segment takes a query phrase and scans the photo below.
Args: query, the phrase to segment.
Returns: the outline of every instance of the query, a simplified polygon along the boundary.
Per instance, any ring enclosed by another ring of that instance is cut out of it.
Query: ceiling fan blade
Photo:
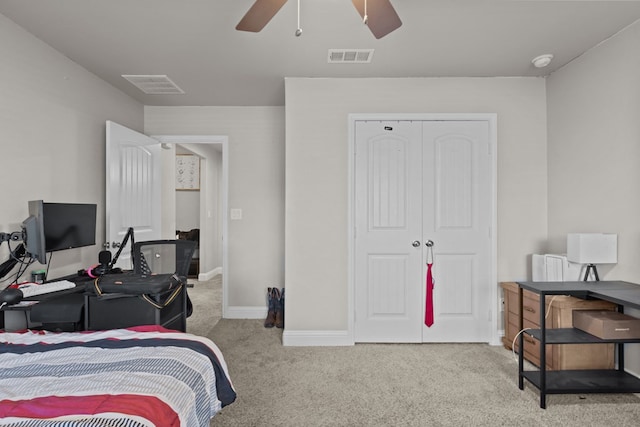
[[[260,32],[287,1],[288,0],[256,0],[255,2],[236,26],[236,30],[254,32]]]
[[[398,28],[403,24],[389,0],[367,0],[367,25],[375,37],[379,39],[385,36]],[[363,19],[365,15],[365,0],[351,0]]]

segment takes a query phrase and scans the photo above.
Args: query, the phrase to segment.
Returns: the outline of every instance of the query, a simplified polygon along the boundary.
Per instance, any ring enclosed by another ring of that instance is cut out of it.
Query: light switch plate
[[[242,218],[242,209],[235,208],[230,210],[230,216],[231,220],[241,220]]]

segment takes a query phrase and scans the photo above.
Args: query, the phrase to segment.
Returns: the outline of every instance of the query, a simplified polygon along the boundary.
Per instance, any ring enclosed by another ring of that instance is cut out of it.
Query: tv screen
[[[46,252],[48,252],[94,245],[96,240],[96,218],[97,204],[56,203],[43,203],[42,213]]]

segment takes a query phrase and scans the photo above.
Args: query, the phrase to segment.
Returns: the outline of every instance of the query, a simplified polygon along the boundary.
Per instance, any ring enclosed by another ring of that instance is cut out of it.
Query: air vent
[[[121,76],[137,87],[146,94],[160,94],[164,95],[169,94],[184,94],[185,92],[180,88],[170,79],[165,75],[123,75]]]
[[[328,63],[370,63],[375,49],[329,49],[328,56]]]

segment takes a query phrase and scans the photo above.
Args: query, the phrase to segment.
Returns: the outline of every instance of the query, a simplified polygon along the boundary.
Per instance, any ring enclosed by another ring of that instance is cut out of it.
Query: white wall
[[[286,98],[286,234],[285,276],[287,285],[287,320],[285,333],[347,330],[347,303],[348,281],[347,261],[348,240],[347,231],[348,113],[498,113],[498,277],[499,281],[525,279],[529,276],[528,254],[539,252],[546,239],[547,228],[546,113],[545,81],[541,78],[324,79],[318,78],[289,78],[285,80]]]
[[[200,227],[200,191],[184,191],[176,190],[176,230],[187,231]]]
[[[156,107],[146,106],[145,111],[145,133],[157,135],[226,135],[229,139],[229,190],[228,197],[229,209],[242,209],[242,220],[229,220],[228,253],[228,304],[233,307],[248,307],[247,311],[259,316],[265,314],[266,292],[267,286],[284,286],[284,107]]]
[[[609,232],[618,234],[618,263],[614,266],[597,266],[601,279],[623,280],[640,283],[640,192],[638,186],[640,182],[640,56],[637,51],[640,44],[640,21],[575,60],[548,78],[547,88],[548,106],[549,229],[550,251],[566,252],[566,234],[570,232]],[[636,373],[640,373],[640,347],[634,345],[626,364]]]
[[[18,231],[20,222],[27,217],[27,201],[37,199],[54,202],[98,203],[97,245],[87,248],[61,251],[54,254],[49,274],[51,278],[74,273],[79,269],[96,264],[104,240],[105,156],[105,120],[112,120],[136,130],[143,129],[143,106],[87,71],[19,27],[0,14],[0,155],[2,162],[0,173],[3,200],[0,204],[0,231]],[[0,249],[0,261],[7,259],[7,247],[4,243]],[[37,269],[43,267],[36,263],[32,268]]]

